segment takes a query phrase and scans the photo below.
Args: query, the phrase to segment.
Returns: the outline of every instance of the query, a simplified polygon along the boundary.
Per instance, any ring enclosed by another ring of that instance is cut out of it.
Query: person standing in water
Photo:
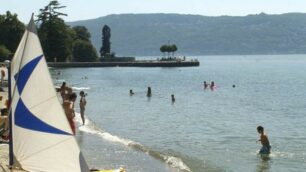
[[[148,87],[147,93],[147,97],[151,97],[152,96],[151,87]]]
[[[73,93],[69,95],[68,99],[63,102],[63,107],[68,121],[74,135],[76,134],[76,130],[74,120],[75,115],[74,108],[74,104],[77,97],[78,96],[74,93]]]
[[[132,89],[130,89],[129,94],[130,92],[130,96],[134,95],[134,93]]]
[[[258,125],[257,130],[260,135],[260,139],[256,141],[258,142],[260,141],[262,145],[262,147],[259,152],[261,154],[270,154],[271,148],[268,137],[267,136],[264,132],[264,128],[262,126],[259,126]]]
[[[81,91],[80,94],[81,98],[80,99],[80,112],[82,120],[83,126],[85,123],[85,116],[84,118],[85,107],[87,102],[85,98],[86,94],[85,95],[84,91]]]
[[[211,90],[214,90],[215,88],[214,80],[213,82],[212,80],[210,87]]]
[[[204,81],[204,89],[207,89],[209,85],[209,83],[208,85],[206,81]]]
[[[176,102],[175,101],[175,98],[173,93],[171,96],[172,103]]]

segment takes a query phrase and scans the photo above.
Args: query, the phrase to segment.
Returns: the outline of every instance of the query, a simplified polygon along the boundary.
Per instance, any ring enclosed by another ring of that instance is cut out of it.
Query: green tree
[[[110,37],[111,39],[111,30],[109,26],[105,25],[104,26],[102,30],[102,46],[100,50],[100,54],[102,58],[103,57],[110,56],[111,46]]]
[[[49,2],[49,4],[42,9],[40,9],[40,14],[37,16],[38,18],[37,22],[39,27],[38,30],[39,35],[44,52],[48,61],[53,61],[55,57],[59,62],[69,61],[72,57],[72,53],[73,37],[75,33],[70,27],[65,24],[64,20],[60,17],[68,15],[57,11],[67,6],[62,6],[55,0]]]
[[[163,58],[165,55],[166,50],[167,52],[167,45],[162,45],[160,48],[160,50],[163,54]]]
[[[85,26],[76,26],[72,28],[74,30],[76,34],[76,38],[75,39],[83,40],[84,41],[88,41],[89,43],[91,35],[90,34]]]
[[[11,53],[4,45],[0,45],[0,61],[3,62],[5,60],[7,60]]]
[[[19,21],[16,14],[11,14],[8,10],[5,15],[0,15],[0,44],[5,45],[6,49],[7,49],[11,52],[15,52],[19,43],[24,32],[25,28],[24,24]]]
[[[170,57],[170,53],[172,53],[173,58],[174,56],[174,54],[177,50],[177,46],[174,44],[170,45],[162,45],[160,48],[160,50],[164,55],[166,51],[168,54],[168,59]]]
[[[97,53],[95,49],[90,42],[82,40],[76,40],[74,44],[73,51],[74,62],[75,61],[82,62],[90,62],[97,61]]]
[[[97,61],[98,58],[96,49],[93,46],[90,40],[90,34],[85,26],[76,26],[74,27],[73,28],[74,33],[75,31],[73,50],[73,59],[74,61],[83,62],[90,62]]]
[[[170,52],[172,52],[172,56],[174,57],[174,54],[177,50],[177,46],[174,44],[170,45],[169,46]]]

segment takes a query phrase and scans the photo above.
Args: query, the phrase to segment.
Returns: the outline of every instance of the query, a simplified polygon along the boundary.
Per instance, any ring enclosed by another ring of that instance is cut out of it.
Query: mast
[[[11,64],[9,61],[7,68],[8,66],[8,95],[9,107],[10,105],[9,110],[9,167],[12,167],[13,165],[13,138],[12,133],[13,135],[12,128],[12,119],[11,102]]]

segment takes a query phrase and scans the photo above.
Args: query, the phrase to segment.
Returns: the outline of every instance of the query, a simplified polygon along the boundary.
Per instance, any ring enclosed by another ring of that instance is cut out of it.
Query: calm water
[[[84,89],[88,93],[86,115],[90,121],[84,126],[79,126],[78,139],[90,166],[98,168],[113,168],[122,166],[131,172],[165,172],[172,171],[215,172],[223,171],[256,172],[306,171],[306,55],[283,55],[281,56],[215,56],[193,57],[199,59],[201,63],[201,67],[183,68],[126,68],[122,67],[102,68],[51,69],[54,81],[58,86],[64,79],[76,90]],[[272,145],[272,154],[267,158],[262,158],[256,154],[260,146],[255,142],[259,137],[255,128],[259,125],[263,125]],[[215,91],[203,90],[203,80],[214,81],[218,87]],[[151,85],[153,95],[149,100],[146,96],[146,88]],[[175,94],[176,102],[171,104],[170,94]],[[129,89],[133,89],[135,96],[129,96]],[[59,71],[63,73],[59,76],[55,75]],[[231,88],[234,83],[237,88]],[[89,79],[84,79],[85,75]]]

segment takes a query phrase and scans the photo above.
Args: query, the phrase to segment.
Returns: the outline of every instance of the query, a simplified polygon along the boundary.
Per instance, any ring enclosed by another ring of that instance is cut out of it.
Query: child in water
[[[260,139],[256,142],[259,142],[260,141],[262,145],[262,147],[259,152],[261,154],[270,154],[271,148],[268,137],[267,136],[264,132],[264,128],[262,126],[258,126],[257,129],[257,130],[260,135]]]

